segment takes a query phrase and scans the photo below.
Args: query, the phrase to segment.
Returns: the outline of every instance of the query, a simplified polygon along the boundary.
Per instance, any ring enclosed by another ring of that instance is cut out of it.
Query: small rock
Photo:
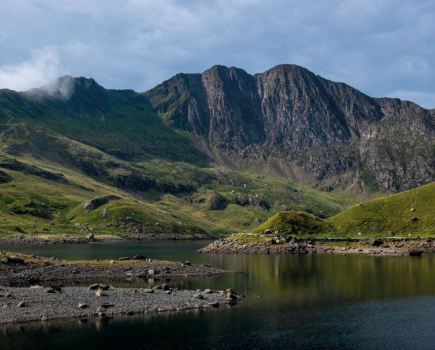
[[[23,302],[18,303],[17,307],[23,307],[27,306],[25,301],[21,301]]]
[[[119,260],[122,261],[130,260],[130,258],[128,257],[120,257]]]
[[[43,322],[44,322],[48,321],[48,317],[44,316],[41,318],[42,323]]]
[[[10,263],[9,262],[9,259],[6,257],[1,259],[1,263],[6,264]]]
[[[85,309],[89,307],[89,305],[80,303],[78,304],[78,308],[83,309]]]
[[[144,292],[147,293],[154,293],[154,289],[144,289]]]
[[[140,255],[136,255],[132,258],[135,260],[145,260],[146,259],[145,256]]]

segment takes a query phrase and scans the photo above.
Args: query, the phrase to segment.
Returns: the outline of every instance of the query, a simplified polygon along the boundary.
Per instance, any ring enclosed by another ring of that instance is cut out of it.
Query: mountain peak
[[[89,78],[79,77],[76,78],[69,75],[65,75],[54,80],[38,88],[31,89],[23,93],[26,97],[36,99],[46,99],[69,100],[73,94],[77,91],[89,90],[98,89],[103,89],[93,78]]]

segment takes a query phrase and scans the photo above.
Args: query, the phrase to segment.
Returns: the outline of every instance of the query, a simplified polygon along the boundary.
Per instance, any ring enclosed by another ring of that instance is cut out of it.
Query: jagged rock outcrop
[[[195,143],[217,163],[238,168],[252,168],[270,173],[283,175],[330,190],[336,187],[352,188],[358,191],[372,190],[395,191],[415,187],[435,180],[435,110],[427,110],[410,102],[387,98],[372,98],[345,84],[329,81],[301,67],[293,65],[280,65],[260,74],[251,75],[240,69],[232,67],[215,66],[201,74],[179,74],[145,93],[154,108],[170,127],[190,132]]]

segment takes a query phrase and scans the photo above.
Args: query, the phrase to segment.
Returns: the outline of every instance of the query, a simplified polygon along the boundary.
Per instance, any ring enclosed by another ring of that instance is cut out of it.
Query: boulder
[[[373,246],[377,247],[382,245],[383,243],[384,242],[377,238],[370,238],[365,241],[367,245],[372,246]]]
[[[417,249],[410,249],[408,252],[409,256],[422,256],[423,252],[423,250]]]
[[[1,263],[4,264],[8,264],[9,263],[9,259],[6,257],[5,257],[1,259]]]
[[[133,256],[133,259],[136,260],[145,260],[146,258],[145,256],[141,255],[137,255]]]
[[[121,198],[115,195],[105,195],[107,196],[98,197],[90,200],[85,203],[84,207],[84,211],[87,212],[95,209],[107,203],[111,200],[114,200],[119,199]]]

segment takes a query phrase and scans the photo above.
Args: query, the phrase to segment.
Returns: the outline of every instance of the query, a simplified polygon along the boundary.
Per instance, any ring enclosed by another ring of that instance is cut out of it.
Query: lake
[[[222,307],[218,310],[196,311],[116,318],[107,320],[90,320],[84,323],[77,320],[7,326],[0,326],[0,349],[176,349],[397,349],[433,349],[435,342],[435,256],[411,257],[391,257],[326,255],[278,255],[200,254],[196,251],[210,242],[204,241],[148,241],[136,243],[30,246],[0,246],[0,250],[14,251],[71,260],[115,258],[140,254],[152,259],[188,260],[194,263],[207,263],[215,267],[244,272],[210,278],[168,281],[169,286],[192,289],[220,289],[233,288],[237,293],[246,295],[246,299],[234,307]],[[117,281],[117,286],[132,287],[149,285],[154,282],[137,282]]]

